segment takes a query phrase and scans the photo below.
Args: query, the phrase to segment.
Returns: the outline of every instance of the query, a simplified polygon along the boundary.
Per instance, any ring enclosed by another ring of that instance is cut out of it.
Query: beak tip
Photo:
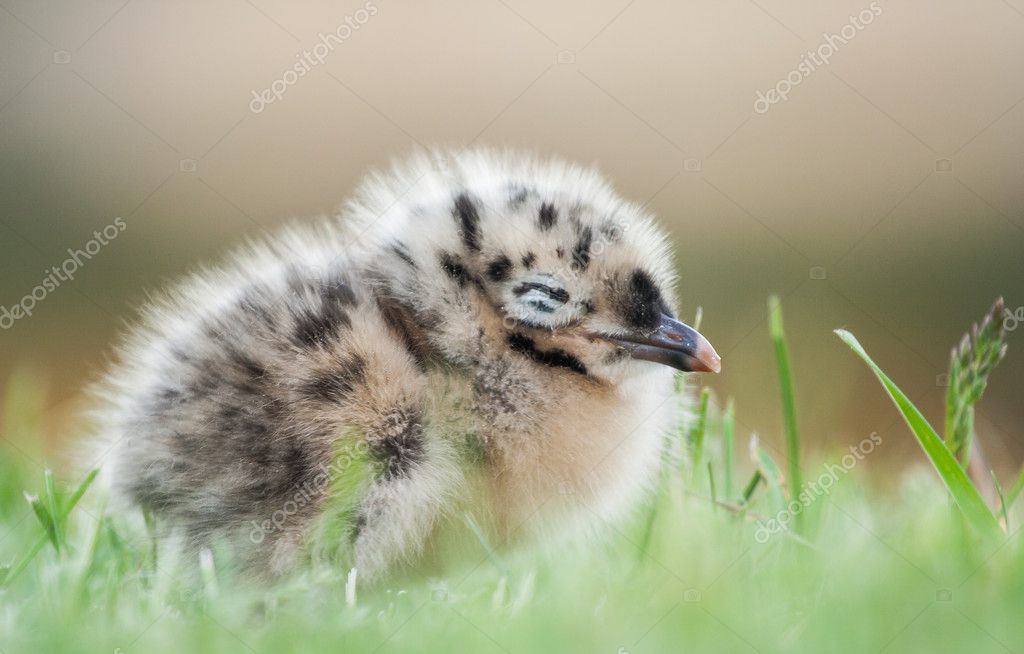
[[[717,374],[721,372],[721,359],[716,355],[714,359],[708,363],[709,371]]]
[[[721,358],[712,345],[705,339],[701,337],[698,342],[694,355],[694,359],[700,364],[699,371],[704,372],[720,373],[721,369]]]
[[[709,352],[699,352],[697,359],[703,365],[700,371],[704,372],[721,373],[721,358],[713,349]]]

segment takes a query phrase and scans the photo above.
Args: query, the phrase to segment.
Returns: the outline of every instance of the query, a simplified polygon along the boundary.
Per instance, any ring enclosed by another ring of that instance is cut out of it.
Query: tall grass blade
[[[1002,519],[1003,527],[1009,534],[1010,529],[1007,503],[1006,496],[1000,483],[994,471],[990,470],[991,480],[1000,501],[1000,515]]]
[[[46,505],[40,500],[38,496],[30,494],[26,492],[24,496],[42,526],[43,526],[46,538],[53,546],[56,551],[60,552],[60,544],[57,535],[56,525],[54,517],[50,512]]]
[[[43,524],[45,531],[36,541],[26,554],[0,578],[0,588],[11,584],[35,557],[48,541],[55,543],[56,536],[51,533],[53,520],[46,509],[37,498],[26,493],[25,495],[37,516]],[[84,479],[69,498],[62,505],[59,520],[64,521],[94,481],[99,471],[98,469],[94,469]]]
[[[713,469],[712,462],[708,460],[707,465],[707,471],[709,479],[710,492],[711,496],[712,506],[717,508],[717,504],[718,500]]]
[[[769,499],[774,508],[780,510],[786,506],[786,495],[784,491],[785,482],[782,474],[776,462],[764,448],[760,446],[759,439],[756,435],[752,435],[749,444],[750,455],[753,462],[757,467],[765,481]]]
[[[660,468],[659,478],[651,501],[651,505],[642,530],[638,562],[646,556],[653,536],[654,528],[667,489],[670,485],[670,479],[673,468],[670,462],[663,459]],[[673,440],[672,436],[666,436],[665,450],[668,451]]]
[[[734,471],[734,448],[735,420],[735,409],[733,400],[730,398],[728,402],[722,418],[723,460],[724,473],[723,486],[723,495],[728,498],[732,498]]]
[[[750,501],[757,487],[764,479],[763,475],[761,474],[760,470],[756,470],[746,485],[741,495],[741,504],[749,504]]]
[[[995,516],[986,504],[960,464],[918,409],[870,357],[852,333],[842,329],[834,331],[869,367],[876,376],[900,412],[947,488],[954,501],[967,520],[978,533],[986,538],[996,538],[1004,535]]]
[[[30,549],[15,565],[10,568],[0,581],[0,588],[10,585],[26,568],[48,541],[48,536],[44,533],[36,541]]]
[[[60,518],[62,513],[59,508],[60,502],[58,495],[58,491],[52,470],[46,469],[44,472],[44,495],[46,503],[46,507],[53,523],[52,527],[55,544],[55,548],[59,552],[64,549],[64,532],[63,522]]]
[[[687,440],[690,445],[693,449],[693,454],[692,469],[696,478],[698,472],[702,467],[702,463],[704,444],[707,426],[707,418],[709,405],[710,389],[705,387],[701,391],[699,399],[698,410],[697,414],[690,429]]]
[[[66,518],[77,504],[85,493],[92,485],[99,473],[99,467],[89,472],[73,493],[62,505],[62,515]]]
[[[796,415],[794,384],[786,340],[784,332],[781,304],[778,296],[770,296],[769,301],[769,329],[774,348],[780,387],[788,458],[788,482],[794,494],[799,492],[802,487],[802,475],[800,465],[800,446]],[[798,514],[795,520],[795,526],[798,532],[802,530],[802,516]]]
[[[1024,489],[1024,468],[1023,466],[1017,478],[1006,495],[1006,504],[1007,508],[1011,507]]]

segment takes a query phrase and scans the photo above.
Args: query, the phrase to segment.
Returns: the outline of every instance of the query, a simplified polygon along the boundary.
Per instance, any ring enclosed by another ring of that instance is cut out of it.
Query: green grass
[[[785,338],[781,302],[777,296],[771,296],[768,303],[769,311],[769,330],[775,355],[780,388],[788,462],[789,483],[793,496],[798,495],[803,483],[800,462],[800,452],[797,422],[795,393],[787,343]],[[801,513],[796,516],[795,525],[800,532],[803,522]]]
[[[1024,640],[1024,546],[1016,528],[1024,519],[1012,496],[1022,482],[1008,484],[1003,508],[981,506],[992,515],[1006,513],[1010,531],[976,537],[988,518],[972,516],[962,495],[977,491],[950,450],[879,367],[872,368],[912,427],[905,437],[918,438],[941,474],[918,465],[901,471],[896,491],[882,493],[865,480],[865,465],[857,464],[805,507],[794,509],[793,501],[840,462],[847,449],[821,452],[786,483],[769,450],[752,439],[750,448],[735,447],[737,419],[743,407],[702,401],[700,432],[679,429],[675,450],[700,444],[701,462],[685,468],[666,464],[661,493],[628,524],[610,526],[602,536],[578,545],[510,550],[487,541],[479,527],[459,514],[450,519],[466,536],[464,556],[441,573],[406,574],[388,587],[365,590],[327,556],[275,584],[259,586],[231,574],[230,553],[218,548],[197,561],[178,556],[173,548],[155,546],[143,515],[105,512],[85,478],[64,484],[36,466],[32,443],[41,441],[43,427],[31,412],[45,406],[37,383],[23,379],[8,386],[21,400],[7,402],[5,442],[0,442],[0,561],[12,563],[0,592],[0,652],[112,652],[116,654],[200,652],[610,652],[1013,652]],[[763,523],[790,510],[813,517],[799,534],[784,530],[762,539]],[[846,341],[870,362],[851,334]],[[25,490],[39,498],[26,503]]]

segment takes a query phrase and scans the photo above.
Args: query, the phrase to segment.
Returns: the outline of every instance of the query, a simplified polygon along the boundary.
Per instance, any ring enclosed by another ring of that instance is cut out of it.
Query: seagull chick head
[[[595,170],[515,154],[484,152],[418,157],[370,180],[351,207],[353,229],[364,238],[368,266],[384,300],[424,334],[431,348],[451,360],[471,363],[507,355],[526,357],[543,366],[579,373],[611,383],[656,369],[657,363],[686,371],[719,371],[720,359],[704,336],[676,319],[675,278],[667,239],[643,207],[620,198]]]

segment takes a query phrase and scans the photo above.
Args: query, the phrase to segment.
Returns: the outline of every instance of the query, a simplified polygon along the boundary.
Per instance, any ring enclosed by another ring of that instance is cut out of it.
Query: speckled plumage
[[[328,496],[325,481],[338,450],[360,448],[372,471],[353,499],[352,553],[360,577],[374,579],[421,554],[440,521],[467,510],[501,542],[510,535],[549,534],[604,520],[619,520],[634,506],[656,476],[663,434],[677,414],[670,368],[629,358],[621,347],[591,336],[651,332],[660,313],[672,313],[674,277],[666,240],[643,208],[619,198],[595,171],[514,153],[480,151],[464,153],[421,153],[369,177],[338,217],[286,229],[273,239],[243,248],[224,265],[199,272],[153,303],[123,344],[118,362],[99,389],[98,431],[105,455],[105,473],[118,496],[147,509],[195,546],[223,536],[236,540],[250,567],[273,574],[292,566]]]

